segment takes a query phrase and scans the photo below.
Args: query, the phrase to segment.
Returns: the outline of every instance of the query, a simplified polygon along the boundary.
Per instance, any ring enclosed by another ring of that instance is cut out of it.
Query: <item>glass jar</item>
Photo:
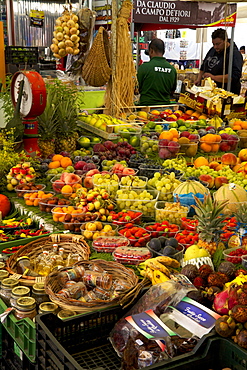
[[[79,282],[67,288],[65,288],[61,290],[56,294],[59,295],[60,295],[66,298],[70,298],[77,299],[84,295],[87,291],[85,284],[83,282]]]
[[[49,296],[46,293],[44,287],[44,283],[37,283],[33,285],[31,297],[33,297],[38,305],[39,305],[44,302],[47,302],[49,300]]]
[[[68,318],[76,315],[76,312],[75,311],[67,310],[61,310],[57,315],[58,318],[62,319],[66,319]]]
[[[19,280],[18,280],[14,278],[4,278],[1,283],[0,296],[6,305],[9,306],[10,304],[10,299],[12,291],[12,289],[18,285],[19,285]]]
[[[6,270],[2,270],[1,268],[0,273],[0,281],[2,281],[2,280],[7,278],[9,275],[8,271]]]
[[[12,289],[10,300],[10,304],[12,307],[16,307],[17,303],[17,300],[22,297],[25,297],[30,296],[30,289],[28,287],[24,286],[17,286]]]
[[[22,274],[24,273],[26,269],[30,269],[32,268],[31,265],[30,260],[28,256],[22,256],[18,258],[17,259],[17,272],[18,274]]]
[[[63,285],[65,285],[68,281],[75,280],[80,280],[84,275],[85,270],[83,266],[74,266],[74,267],[60,272],[58,275],[58,277]]]
[[[52,302],[44,302],[39,305],[39,314],[49,313],[53,313],[55,314],[58,309],[58,305]]]
[[[34,298],[30,297],[20,297],[22,298],[18,298],[16,304],[16,308],[14,312],[15,317],[18,319],[29,318],[32,320],[37,314],[36,307],[36,303]]]

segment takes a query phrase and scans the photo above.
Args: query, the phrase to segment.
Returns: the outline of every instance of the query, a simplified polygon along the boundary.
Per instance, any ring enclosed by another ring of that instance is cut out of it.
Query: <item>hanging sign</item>
[[[44,11],[32,10],[31,10],[29,14],[30,22],[30,26],[35,27],[43,27],[44,19]]]
[[[180,1],[138,0],[134,0],[133,11],[133,22],[138,23],[171,24],[178,25],[199,27],[204,26],[213,26],[211,27],[223,26],[234,27],[236,20],[237,4],[228,4],[228,5],[217,3],[194,2],[186,1]]]

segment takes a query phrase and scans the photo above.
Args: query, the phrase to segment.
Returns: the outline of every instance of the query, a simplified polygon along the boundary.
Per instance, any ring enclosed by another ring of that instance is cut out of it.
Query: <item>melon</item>
[[[237,210],[240,204],[244,202],[247,202],[247,193],[244,188],[236,184],[230,183],[222,186],[215,192],[214,196],[215,200],[219,201],[228,200],[229,202],[224,208],[223,213],[227,215],[231,215],[234,214]]]
[[[196,196],[203,201],[204,195],[209,193],[209,191],[204,185],[197,181],[188,180],[184,182],[183,182],[175,189],[173,193],[174,199],[176,202],[178,197],[180,202],[183,205],[187,206],[196,205],[196,203],[194,199],[194,196]]]
[[[1,194],[0,195],[0,211],[2,214],[2,218],[6,217],[9,213],[11,209],[11,204],[9,200],[5,195]]]

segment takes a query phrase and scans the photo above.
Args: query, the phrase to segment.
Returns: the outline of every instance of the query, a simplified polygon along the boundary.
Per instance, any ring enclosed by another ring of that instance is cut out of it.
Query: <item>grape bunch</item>
[[[155,173],[153,178],[148,180],[148,186],[157,190],[160,192],[159,196],[159,200],[170,201],[174,200],[173,199],[173,192],[178,186],[181,182],[177,179],[176,180],[176,176],[174,172],[172,172],[169,174],[165,174],[163,175],[157,172],[158,173]]]
[[[128,209],[133,210],[137,210],[143,213],[143,215],[151,217],[155,216],[154,215],[154,210],[157,195],[155,191],[139,190],[135,190],[133,189],[131,190],[123,188],[119,190],[117,190],[116,199],[117,205],[119,210]]]
[[[176,157],[178,158],[171,159],[167,159],[163,162],[162,166],[165,168],[172,168],[180,171],[183,172],[186,170],[187,166],[187,165],[186,161],[184,157]]]

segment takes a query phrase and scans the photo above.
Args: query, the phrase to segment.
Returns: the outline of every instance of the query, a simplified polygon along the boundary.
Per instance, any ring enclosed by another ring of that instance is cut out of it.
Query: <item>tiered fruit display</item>
[[[117,235],[117,229],[113,226],[109,224],[103,224],[103,223],[99,221],[96,221],[92,222],[88,222],[81,225],[81,228],[82,234],[86,239],[91,240],[95,240],[100,237],[105,236],[113,236]]]
[[[81,182],[82,182],[81,177],[75,174],[65,172],[60,175],[57,175],[53,178],[51,180],[53,190],[57,193],[61,193],[65,196],[69,196],[70,198],[74,193],[74,197],[75,196],[77,189],[81,188],[82,187]]]
[[[126,187],[141,188],[145,188],[147,183],[147,178],[143,177],[133,176],[125,176],[123,177],[122,177],[120,182],[120,186]]]
[[[53,34],[54,38],[52,39],[52,43],[50,47],[53,53],[54,57],[60,59],[65,56],[69,54],[76,55],[79,53],[79,43],[80,39],[79,35],[80,33],[77,15],[65,9],[61,17],[57,18],[55,23],[56,23]]]
[[[49,176],[47,177],[50,178],[53,176],[63,172],[71,173],[74,172],[73,162],[72,161],[70,157],[64,156],[60,154],[57,154],[52,156],[51,160],[48,164],[48,171],[45,173]]]
[[[239,139],[237,135],[233,135],[225,133],[221,133],[220,135],[222,140],[220,144],[219,150],[225,152],[232,152],[236,150],[237,148]]]
[[[102,189],[104,189],[109,193],[111,197],[115,197],[116,193],[116,192],[118,189],[119,180],[118,175],[109,173],[104,173],[106,174],[95,174],[92,179],[93,181],[93,185]]]
[[[159,144],[158,142],[159,148],[159,157],[162,159],[167,159],[176,157],[179,151],[180,147],[178,140],[179,134],[177,130],[173,129],[170,129],[172,130],[162,132],[159,137]]]
[[[195,134],[193,134],[187,131],[183,131],[180,135],[178,142],[180,146],[180,148],[179,152],[183,155],[187,157],[195,157],[196,154],[198,149],[199,135]]]
[[[20,184],[25,184],[30,182],[34,183],[36,176],[36,174],[34,169],[29,162],[25,162],[23,163],[18,163],[13,167],[12,167],[7,175],[7,190],[9,191],[13,191],[16,186]]]
[[[125,122],[119,119],[111,117],[111,116],[104,114],[94,114],[88,115],[84,113],[78,116],[79,120],[83,121],[89,125],[94,127],[103,131],[111,130],[111,129],[113,125],[113,130],[116,134],[117,133],[125,127],[129,127],[129,125]]]
[[[38,191],[39,192],[25,193],[24,196],[25,204],[28,206],[38,206],[41,200],[42,201],[48,199],[54,196],[54,192],[50,192]]]
[[[124,160],[128,161],[132,154],[135,154],[136,152],[135,148],[126,142],[119,142],[116,144],[110,141],[107,141],[101,144],[95,144],[93,148],[93,152],[100,158],[100,161],[107,160],[105,159],[111,160],[116,159],[114,160],[120,161]]]
[[[127,167],[127,162],[125,160],[118,162],[118,161],[114,159],[112,160],[103,160],[101,164],[101,166],[103,171],[110,171],[113,167],[116,164],[120,164],[125,167]]]
[[[153,132],[148,135],[142,135],[140,141],[140,152],[145,154],[149,154],[151,155],[154,153],[158,153],[158,148],[159,150],[158,143],[159,133],[153,133]]]
[[[220,135],[212,134],[206,134],[200,138],[200,150],[205,153],[216,153],[218,152],[220,148],[220,144],[221,140],[222,140]]]
[[[157,203],[156,207],[156,211],[155,218],[156,222],[161,222],[165,220],[168,221],[173,224],[181,225],[181,218],[183,217],[187,217],[188,211],[188,207],[184,206],[183,206],[178,202],[174,203],[164,202],[160,202],[161,204]]]
[[[154,177],[148,180],[148,186],[159,191],[159,198],[157,199],[162,200],[169,201],[173,200],[173,192],[181,183],[177,178],[176,180],[176,176],[174,172],[172,172],[169,174],[160,175],[162,174],[158,172],[154,173]]]
[[[118,131],[119,136],[120,136],[119,142],[123,142],[124,141],[128,142],[131,146],[136,147],[134,148],[139,147],[140,143],[140,140],[141,128],[137,127],[125,127]]]
[[[137,189],[128,190],[123,188],[124,189],[117,190],[116,199],[117,205],[120,210],[126,209],[137,210],[142,212],[144,216],[150,216],[150,217],[154,216],[154,209],[158,194],[158,192],[153,190],[148,190],[150,191],[145,190]]]

